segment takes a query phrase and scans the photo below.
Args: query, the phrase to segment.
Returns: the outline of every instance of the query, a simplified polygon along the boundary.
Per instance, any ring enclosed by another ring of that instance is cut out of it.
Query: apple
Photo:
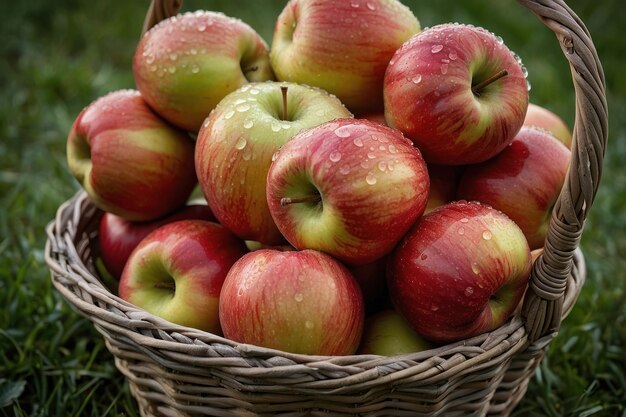
[[[100,253],[103,264],[111,276],[118,280],[121,276],[124,267],[132,251],[148,234],[165,224],[180,220],[193,219],[216,221],[207,205],[188,205],[171,214],[153,221],[143,222],[133,222],[110,213],[105,213],[100,221],[98,238]]]
[[[378,112],[376,113],[370,113],[362,115],[358,118],[363,119],[364,119],[381,124],[387,126],[386,120],[385,119],[384,112]]]
[[[290,0],[281,13],[276,24],[270,54],[271,64],[278,79],[319,87],[335,95],[353,112],[359,114],[383,111],[382,87],[385,70],[395,51],[409,38],[420,31],[420,23],[409,9],[396,0]]]
[[[528,110],[524,122],[524,126],[535,126],[546,130],[552,134],[568,148],[571,148],[572,140],[572,135],[568,126],[557,114],[545,108],[529,102]]]
[[[428,164],[428,169],[430,181],[430,191],[425,213],[429,213],[436,208],[449,203],[455,200],[458,184],[463,167],[455,166]]]
[[[507,146],[522,126],[528,104],[528,90],[525,71],[511,51],[493,34],[483,29],[467,25],[445,24],[432,27],[414,36],[396,52],[387,69],[384,82],[385,115],[388,125],[401,131],[415,143],[428,163],[448,165],[458,165],[482,162],[494,156]]]
[[[429,182],[426,165],[419,151],[398,131],[367,120],[339,119],[316,127],[296,136],[282,147],[271,166],[267,178],[267,200],[271,214],[283,235],[297,249],[315,249],[329,254],[351,265],[366,264],[382,257],[391,251],[404,234],[423,212],[428,198]]]
[[[420,218],[411,230],[390,256],[387,275],[390,294],[396,308],[416,331],[429,340],[439,343],[453,342],[492,330],[503,324],[514,311],[525,291],[531,268],[531,258],[529,246],[520,228],[504,214],[480,203],[459,201],[443,206]]]
[[[310,250],[286,252],[262,249],[247,254],[234,264],[225,280],[220,297],[219,314],[224,336],[234,341],[296,353],[314,355],[346,355],[355,353],[361,337],[364,319],[363,301],[358,285],[347,269],[340,263],[331,257],[319,252]]]
[[[526,236],[531,249],[543,247],[553,208],[562,188],[569,167],[570,153],[567,147],[543,129],[524,127],[507,148],[491,160],[467,168],[462,176],[457,193],[458,198],[483,202],[503,212],[518,224]]]
[[[393,309],[384,310],[366,319],[362,339],[358,351],[359,354],[371,354],[385,356],[395,356],[405,354],[418,352],[430,349],[433,345],[417,333],[416,333],[401,315]]]
[[[196,133],[209,113],[225,96],[246,83],[273,79],[267,44],[250,26],[237,19],[215,12],[198,11],[172,17],[161,22],[144,34],[137,47],[133,61],[133,70],[137,87],[152,108],[173,124]]]
[[[220,224],[200,220],[183,220],[167,224],[157,229],[144,238],[132,253],[123,271],[119,286],[119,297],[157,316],[176,324],[220,334],[219,311],[219,298],[222,285],[232,265],[246,253],[245,245]]]
[[[151,110],[138,92],[133,89],[113,92],[94,101],[79,114],[70,131],[67,143],[67,160],[71,172],[99,208],[130,220],[147,221],[161,217],[184,205],[197,181],[194,169],[194,144],[188,134],[169,125]]]
[[[274,223],[266,201],[266,177],[274,155],[278,149],[300,131],[340,117],[352,116],[339,100],[320,89],[289,83],[266,82],[247,85],[228,95],[208,117],[197,138],[195,161],[198,179],[208,203],[218,221],[244,240],[255,240],[267,245],[284,245],[284,239]]]

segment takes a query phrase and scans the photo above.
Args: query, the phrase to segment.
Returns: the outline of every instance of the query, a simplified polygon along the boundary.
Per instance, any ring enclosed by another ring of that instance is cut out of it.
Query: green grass
[[[82,107],[103,94],[116,89],[133,87],[131,60],[148,2],[58,1],[31,0],[24,2],[5,2],[0,24],[0,239],[0,416],[96,416],[139,415],[124,379],[114,368],[113,360],[93,326],[70,309],[50,284],[49,273],[43,259],[44,227],[53,217],[57,207],[79,188],[65,166],[65,138],[72,122]],[[626,79],[622,65],[626,42],[622,36],[626,13],[618,0],[595,1],[569,0],[571,6],[587,24],[594,37],[607,77],[610,108],[610,138],[602,184],[581,241],[588,263],[588,281],[573,312],[565,322],[515,415],[562,416],[626,416],[626,171],[622,168],[626,155]],[[548,106],[572,123],[574,116],[574,95],[569,72],[553,34],[511,0],[449,0],[434,2],[406,1],[425,26],[451,21],[467,22],[483,26],[501,35],[522,58],[529,69],[532,101]],[[219,10],[248,22],[270,42],[273,23],[284,1],[213,1],[187,1],[186,9],[202,8]]]

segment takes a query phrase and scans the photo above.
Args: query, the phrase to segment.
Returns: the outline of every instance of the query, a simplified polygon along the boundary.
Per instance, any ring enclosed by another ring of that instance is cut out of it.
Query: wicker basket
[[[520,313],[495,331],[432,350],[395,357],[364,355],[329,357],[299,355],[237,343],[205,332],[172,324],[156,317],[116,297],[100,282],[93,263],[97,249],[97,231],[101,213],[82,191],[59,208],[56,218],[47,228],[46,260],[52,272],[52,283],[73,308],[90,320],[105,339],[107,348],[113,353],[117,367],[128,379],[143,416],[177,416],[200,415],[228,416],[279,415],[290,416],[313,415],[424,416],[508,415],[524,395],[528,383],[564,317],[573,306],[585,280],[584,260],[578,248],[584,221],[593,202],[599,181],[607,135],[607,110],[603,72],[590,37],[583,24],[562,0],[518,0],[554,31],[571,66],[576,94],[576,118],[570,170],[552,217],[543,255],[534,264],[529,287]],[[144,29],[179,11],[181,1],[153,0]]]

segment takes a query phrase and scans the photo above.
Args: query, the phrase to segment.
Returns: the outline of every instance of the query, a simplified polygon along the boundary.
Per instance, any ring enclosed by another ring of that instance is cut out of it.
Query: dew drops
[[[346,138],[350,136],[349,126],[343,126],[338,128],[333,132],[339,137],[344,138]]]
[[[243,126],[245,129],[249,129],[253,127],[254,126],[254,122],[252,120],[248,120],[244,122]]]
[[[352,1],[351,3],[351,7],[355,8],[359,8],[359,4],[355,1]]]
[[[465,233],[465,231],[463,227],[460,227],[458,230],[458,234],[460,235],[464,235]]]
[[[169,68],[168,66],[168,71],[170,74],[174,74],[176,71],[176,67],[172,66],[170,66]]]
[[[431,310],[435,312],[436,311],[440,308],[436,305],[431,305]]]
[[[190,52],[191,55],[197,55],[197,49],[193,48],[191,48],[189,52]]]
[[[355,138],[353,141],[354,145],[358,147],[363,147],[363,143],[361,138]]]
[[[249,110],[250,109],[250,105],[248,104],[244,104],[236,107],[236,110],[239,112],[245,112]]]
[[[157,66],[155,65],[151,65],[149,68],[149,69],[151,72],[155,72],[157,70]]]
[[[431,51],[433,53],[437,53],[443,50],[443,45],[439,44],[432,46]]]
[[[396,146],[392,144],[390,145],[389,146],[389,152],[393,154],[397,153],[398,152],[396,147],[394,147]]]
[[[422,255],[421,253],[420,259],[422,260],[426,260],[428,257],[429,256],[425,253],[423,253]]]
[[[527,85],[527,91],[530,91],[531,89],[531,84],[528,80],[526,81]]]
[[[442,64],[440,68],[441,74],[445,75],[446,74],[447,74],[448,69],[448,65],[449,64],[446,63]]]
[[[469,219],[467,218],[463,218],[459,221],[462,223],[468,223],[469,221]]]
[[[465,289],[464,294],[467,296],[471,296],[474,292],[474,291],[473,287],[469,286]]]
[[[274,132],[279,132],[281,129],[281,124],[275,121],[274,120],[271,124],[271,130]]]
[[[387,168],[387,163],[384,161],[380,161],[378,164],[378,169],[382,172],[386,172]]]
[[[370,153],[367,154],[367,157],[370,159],[375,159],[376,157],[376,155],[375,154],[370,152]]]
[[[366,4],[367,8],[371,10],[375,10],[375,5],[368,1]]]
[[[254,88],[253,87],[250,91],[250,94],[253,95],[257,95],[261,92],[258,89]]]
[[[422,76],[419,74],[417,75],[411,79],[411,82],[415,84],[419,84],[422,80]]]
[[[529,74],[527,69],[526,67],[522,65],[521,67],[522,73],[525,79],[526,78],[527,78]]]
[[[178,57],[178,54],[174,52],[173,52],[169,54],[169,59],[172,61],[176,61]]]
[[[496,36],[496,40],[499,45],[502,45],[504,42],[502,37],[500,36]]]
[[[482,238],[485,240],[491,240],[492,236],[492,233],[490,231],[486,230],[482,233]]]
[[[480,273],[480,269],[477,263],[475,262],[474,261],[471,265],[472,272],[477,275]]]
[[[244,137],[240,137],[235,145],[235,147],[236,149],[241,150],[245,148],[247,144],[247,142],[245,138]]]
[[[204,32],[206,29],[206,24],[202,23],[201,23],[197,26],[197,30],[200,32]]]
[[[312,321],[308,320],[306,320],[305,323],[305,327],[308,329],[312,329],[314,327],[314,323]]]
[[[298,294],[295,294],[294,298],[296,302],[301,302],[303,299],[303,295],[300,293],[296,293]]]
[[[231,119],[234,116],[235,112],[236,111],[231,110],[227,112],[224,115],[224,119],[229,120],[227,119]]]
[[[275,152],[274,152],[271,159],[273,163],[278,157],[279,153],[278,151],[277,151]]]
[[[377,180],[376,176],[372,173],[371,172],[367,174],[366,179],[367,184],[372,185],[376,184]]]
[[[242,159],[246,161],[250,160],[252,157],[252,151],[248,147],[244,152],[242,156]]]
[[[453,61],[457,59],[458,57],[458,55],[456,51],[450,51],[449,56],[448,54],[449,59]]]
[[[150,54],[146,59],[146,61],[148,64],[152,64],[155,60],[155,56],[152,54]]]
[[[193,74],[197,74],[200,70],[199,66],[197,64],[193,64],[191,67],[191,71]]]
[[[329,156],[330,161],[334,162],[338,162],[341,158],[342,157],[341,153],[337,152],[332,152]]]
[[[348,165],[344,165],[339,168],[339,170],[340,174],[344,175],[348,175],[350,172],[350,167]]]

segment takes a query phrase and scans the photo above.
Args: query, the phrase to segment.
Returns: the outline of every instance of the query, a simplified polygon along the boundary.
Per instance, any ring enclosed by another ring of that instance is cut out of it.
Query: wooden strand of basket
[[[161,21],[177,14],[182,6],[183,0],[152,0],[152,1],[146,16],[143,27],[142,34]]]

